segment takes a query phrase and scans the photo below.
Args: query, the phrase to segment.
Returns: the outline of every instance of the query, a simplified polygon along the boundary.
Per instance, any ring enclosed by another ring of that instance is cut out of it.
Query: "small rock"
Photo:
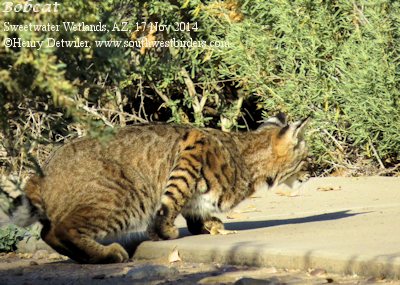
[[[49,254],[47,250],[39,250],[34,253],[32,258],[35,259],[42,259],[46,258]]]
[[[383,283],[383,282],[385,279],[373,277],[371,277],[366,280],[365,281],[366,284],[370,284]]]
[[[98,280],[105,279],[106,275],[104,274],[100,274],[93,276],[92,279],[97,279]]]
[[[274,278],[266,279],[265,280],[261,279],[245,278],[243,278],[238,280],[233,284],[236,285],[268,285],[281,284],[278,279]]]
[[[279,284],[276,278],[272,277],[271,279],[270,275],[278,272],[275,267],[270,267],[268,268],[264,268],[252,270],[243,270],[228,272],[214,276],[205,277],[198,282],[198,284],[222,284],[226,283],[243,284]],[[245,282],[255,282],[253,283],[233,283],[238,281]]]
[[[24,239],[18,242],[16,246],[17,248],[17,252],[22,253],[33,253],[39,250],[46,250],[50,253],[55,251],[54,250],[42,240],[40,238],[39,240],[33,237],[25,237]]]
[[[312,276],[323,276],[327,274],[327,271],[323,269],[318,268],[316,269],[311,269],[309,270],[309,274]]]
[[[30,260],[29,265],[34,266],[40,265],[35,261],[31,261]]]
[[[142,279],[147,278],[145,279],[154,278],[161,278],[159,277],[166,278],[171,277],[176,275],[180,272],[176,269],[177,268],[158,265],[147,265],[141,267],[130,269],[125,276],[134,279]]]
[[[241,270],[240,268],[233,266],[223,266],[223,267],[219,269],[222,270],[223,273],[236,272]],[[214,275],[219,275],[221,274],[217,271],[212,273],[214,273]]]
[[[23,268],[19,268],[17,269],[13,272],[14,277],[15,276],[22,276],[24,273]]]
[[[223,274],[221,275],[216,275],[218,276],[211,275],[213,276],[206,277],[198,281],[197,284],[205,285],[212,284],[220,284],[231,283],[235,281],[235,278],[231,278],[230,276],[226,276]]]

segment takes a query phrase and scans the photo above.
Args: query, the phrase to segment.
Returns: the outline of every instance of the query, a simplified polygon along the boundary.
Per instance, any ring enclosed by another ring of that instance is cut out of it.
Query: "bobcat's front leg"
[[[180,144],[180,150],[176,160],[174,168],[171,172],[161,199],[161,207],[157,212],[153,222],[148,231],[150,238],[154,240],[163,239],[174,239],[178,237],[179,233],[177,227],[173,224],[176,218],[188,200],[192,197],[196,183],[199,177],[203,162],[203,149],[206,143],[204,136],[199,130],[189,130],[184,136]]]

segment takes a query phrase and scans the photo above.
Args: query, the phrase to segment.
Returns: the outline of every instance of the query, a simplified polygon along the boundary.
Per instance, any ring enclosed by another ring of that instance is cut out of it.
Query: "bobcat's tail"
[[[26,184],[25,189],[25,194],[21,195],[16,199],[15,204],[15,208],[11,215],[11,221],[15,224],[19,226],[24,227],[28,226],[34,223],[45,216],[43,206],[40,190],[40,186],[42,178],[39,176],[33,175],[35,176],[30,177]]]

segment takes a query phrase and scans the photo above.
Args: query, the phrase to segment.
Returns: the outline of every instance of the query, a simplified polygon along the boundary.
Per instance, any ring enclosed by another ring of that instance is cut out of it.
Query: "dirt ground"
[[[254,268],[224,265],[214,263],[208,264],[191,263],[179,261],[172,262],[171,257],[167,257],[163,260],[140,261],[136,260],[121,264],[90,265],[77,264],[63,256],[41,250],[33,254],[24,254],[10,253],[0,255],[0,285],[27,285],[66,284],[70,285],[81,284],[105,284],[109,285],[124,284],[232,284],[351,284],[400,284],[400,282],[385,280],[379,280],[371,278],[365,278],[358,276],[344,276],[329,274],[320,269],[311,269],[307,271],[279,269],[273,267],[265,268]]]

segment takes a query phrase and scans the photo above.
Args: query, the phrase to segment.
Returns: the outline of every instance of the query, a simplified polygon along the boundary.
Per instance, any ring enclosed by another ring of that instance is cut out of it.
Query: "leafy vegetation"
[[[11,224],[0,228],[0,252],[8,252],[16,250],[17,243],[22,240],[26,232],[26,230],[21,229],[14,225]]]
[[[393,1],[337,1],[282,0],[260,1],[241,0],[221,1],[214,0],[126,1],[113,0],[101,1],[65,0],[59,13],[0,13],[1,20],[13,24],[59,24],[70,21],[92,24],[103,23],[112,29],[115,23],[129,22],[130,31],[70,32],[0,31],[0,123],[1,127],[0,162],[2,175],[10,173],[24,178],[31,169],[40,170],[40,165],[56,145],[83,134],[101,137],[112,133],[115,127],[152,120],[221,128],[227,131],[257,128],[258,121],[279,111],[287,112],[291,120],[312,114],[313,120],[309,141],[313,159],[313,170],[315,175],[340,174],[398,174],[400,141],[399,75],[400,71],[400,3]],[[21,38],[25,40],[43,40],[50,37],[61,40],[86,40],[92,42],[92,48],[44,47],[38,50],[33,48],[6,48],[3,43],[6,38]],[[172,39],[179,41],[204,41],[206,45],[194,48],[172,47],[95,47],[95,40],[145,40],[150,43]],[[150,22],[174,27],[177,23],[189,23],[189,28],[184,31],[151,29]],[[213,40],[228,46],[212,47]]]

